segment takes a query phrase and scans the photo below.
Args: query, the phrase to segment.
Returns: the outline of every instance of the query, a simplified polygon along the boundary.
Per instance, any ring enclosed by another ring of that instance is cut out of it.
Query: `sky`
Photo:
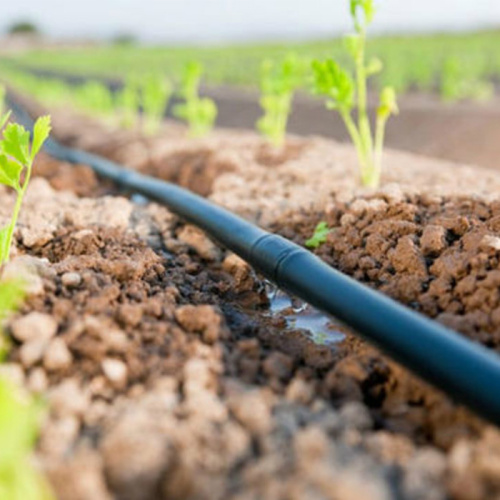
[[[9,24],[18,20],[32,20],[47,34],[59,37],[98,37],[109,38],[122,33],[133,33],[146,42],[215,43],[235,41],[309,39],[337,35],[350,29],[348,13],[348,0],[20,0],[12,1],[0,0],[0,30],[4,31]],[[372,32],[403,32],[442,31],[496,27],[500,28],[500,0],[379,0],[377,15]]]

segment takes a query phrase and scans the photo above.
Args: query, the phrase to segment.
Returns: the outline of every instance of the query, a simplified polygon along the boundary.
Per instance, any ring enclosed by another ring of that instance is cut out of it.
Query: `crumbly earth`
[[[413,376],[349,332],[337,346],[317,345],[304,332],[285,326],[283,313],[270,314],[264,283],[246,264],[156,204],[137,205],[117,195],[112,186],[103,186],[86,166],[72,167],[41,157],[17,232],[16,258],[4,272],[16,274],[23,265],[33,272],[31,297],[7,327],[15,345],[8,363],[0,369],[48,399],[48,414],[38,447],[38,457],[60,500],[228,499],[482,499],[500,496],[500,433]],[[61,115],[56,122],[56,134],[72,131],[71,143],[103,153],[138,169],[183,184],[302,244],[319,220],[326,220],[333,230],[317,254],[337,268],[494,349],[499,348],[500,316],[499,274],[500,230],[499,174],[389,151],[383,189],[373,192],[358,189],[351,176],[356,160],[350,148],[320,139],[292,139],[282,151],[274,151],[251,134],[221,132],[203,141],[187,142],[178,127],[169,126],[169,138],[138,138],[135,132],[117,133],[94,126],[76,126],[75,118]],[[8,203],[1,203],[0,218],[7,216]],[[12,202],[4,191],[1,199]]]

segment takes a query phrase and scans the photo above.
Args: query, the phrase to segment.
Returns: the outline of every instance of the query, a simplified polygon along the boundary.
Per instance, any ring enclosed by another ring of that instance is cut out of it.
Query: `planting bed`
[[[87,166],[74,167],[41,156],[17,232],[17,254],[34,268],[33,294],[8,327],[16,345],[3,369],[48,399],[48,414],[36,455],[61,500],[123,500],[232,498],[239,499],[480,499],[500,496],[500,433],[413,376],[331,319],[329,330],[337,331],[336,340],[293,327],[304,313],[290,307],[279,309],[268,285],[243,262],[165,209],[99,181]],[[500,173],[388,151],[382,189],[372,192],[355,187],[356,156],[351,148],[327,140],[290,138],[283,151],[272,150],[252,134],[220,130],[206,140],[188,141],[180,127],[169,123],[157,138],[143,139],[134,132],[117,132],[91,121],[62,112],[54,113],[55,135],[67,144],[94,151],[144,172],[179,183],[302,245],[321,219],[334,229],[317,252],[327,263],[496,350],[500,343],[500,200]],[[14,259],[6,271],[15,273],[19,260]]]

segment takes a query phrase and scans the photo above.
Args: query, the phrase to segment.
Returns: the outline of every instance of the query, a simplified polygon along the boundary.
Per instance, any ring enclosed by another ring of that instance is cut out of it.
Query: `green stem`
[[[373,174],[370,179],[371,187],[377,187],[380,181],[382,164],[382,156],[384,140],[385,133],[385,129],[387,118],[379,117],[378,116],[376,124],[375,144],[374,159],[374,165]]]
[[[366,172],[370,170],[370,157],[365,155],[365,152],[363,147],[362,142],[361,136],[350,114],[347,110],[340,109],[339,111],[355,147],[357,152],[360,165],[361,177],[363,184],[366,184]]]
[[[373,148],[371,128],[367,112],[367,86],[366,81],[367,79],[365,61],[365,44],[366,36],[364,28],[359,28],[359,51],[356,58],[356,73],[357,89],[358,111],[358,125],[360,138],[360,142],[368,171],[364,172],[364,176],[370,176],[370,171],[372,161],[370,159],[373,153]]]
[[[3,259],[1,263],[2,265],[8,262],[10,254],[10,251],[14,233],[23,199],[28,185],[30,180],[32,167],[32,161],[30,161],[26,168],[26,172],[24,181],[21,187],[17,191],[17,195],[16,202],[14,207],[11,221],[8,228],[7,236],[4,243],[5,245],[2,252]]]

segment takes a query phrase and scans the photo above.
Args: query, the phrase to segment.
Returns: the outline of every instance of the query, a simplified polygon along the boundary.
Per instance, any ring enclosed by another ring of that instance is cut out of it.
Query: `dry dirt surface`
[[[60,500],[248,499],[419,500],[499,498],[500,492],[500,433],[413,376],[340,325],[345,339],[332,345],[287,321],[291,308],[272,313],[265,282],[242,261],[162,207],[119,194],[113,186],[101,183],[87,166],[73,167],[41,156],[16,236],[16,256],[5,273],[31,272],[31,297],[7,327],[15,346],[2,370],[48,400],[48,413],[36,454]],[[356,187],[354,152],[348,147],[327,140],[291,138],[284,149],[276,152],[251,133],[219,131],[205,140],[188,141],[182,128],[168,123],[160,136],[148,139],[61,113],[54,116],[55,134],[67,143],[98,152],[141,171],[179,183],[302,245],[319,220],[326,220],[333,231],[316,253],[329,264],[493,349],[500,347],[500,173],[388,151],[382,189],[370,192]],[[9,194],[2,190],[1,220],[8,214]]]

